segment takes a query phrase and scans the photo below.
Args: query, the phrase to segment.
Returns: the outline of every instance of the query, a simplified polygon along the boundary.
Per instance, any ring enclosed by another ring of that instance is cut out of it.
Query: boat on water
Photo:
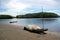
[[[12,21],[9,23],[17,23],[17,21]]]
[[[17,23],[17,19],[15,18],[14,19],[10,19],[12,20],[8,23]]]

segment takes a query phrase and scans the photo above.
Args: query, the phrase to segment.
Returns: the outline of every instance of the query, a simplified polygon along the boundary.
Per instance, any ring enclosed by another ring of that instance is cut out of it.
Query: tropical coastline
[[[60,34],[59,36],[60,33],[50,32],[45,32],[48,34],[39,34],[33,33],[23,30],[23,27],[19,26],[10,25],[4,24],[0,24],[0,40],[60,40]]]

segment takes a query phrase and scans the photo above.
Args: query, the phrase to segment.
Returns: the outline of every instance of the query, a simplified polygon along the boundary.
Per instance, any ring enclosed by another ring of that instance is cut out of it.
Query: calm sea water
[[[49,31],[50,31],[54,32],[52,31],[56,32],[60,32],[60,18],[42,18],[44,19],[40,18],[30,18],[26,19],[0,19],[0,23],[4,24],[15,25],[25,26],[33,24],[41,27],[43,26],[42,22],[43,20],[44,26],[44,27],[49,29]],[[17,21],[17,23],[8,23],[11,21]]]

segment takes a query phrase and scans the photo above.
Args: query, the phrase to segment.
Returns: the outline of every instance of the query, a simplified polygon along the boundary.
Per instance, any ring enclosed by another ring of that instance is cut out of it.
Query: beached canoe
[[[48,31],[48,29],[44,28],[42,28],[35,26],[35,28],[34,30],[34,26],[30,26],[28,27],[24,27],[24,31],[25,30],[36,33],[44,33],[44,31]]]

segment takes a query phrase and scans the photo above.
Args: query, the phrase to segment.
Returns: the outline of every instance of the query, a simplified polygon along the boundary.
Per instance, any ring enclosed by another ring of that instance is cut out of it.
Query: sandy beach
[[[23,30],[23,27],[19,26],[10,25],[4,24],[0,24],[0,40],[60,40],[60,34],[59,36],[60,32],[59,34],[52,32],[49,33],[48,31],[47,34],[39,34],[33,33]]]

